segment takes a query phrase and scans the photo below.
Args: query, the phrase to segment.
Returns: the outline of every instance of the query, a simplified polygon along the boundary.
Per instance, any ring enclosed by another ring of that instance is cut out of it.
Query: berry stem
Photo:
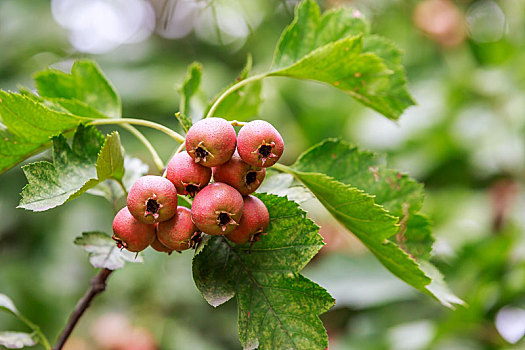
[[[94,277],[91,282],[90,287],[86,293],[78,303],[75,308],[65,328],[61,334],[58,341],[53,350],[61,350],[81,317],[90,305],[95,296],[101,293],[106,289],[107,281],[108,277],[114,271],[107,269],[102,269],[97,276]]]
[[[255,75],[246,79],[240,81],[233,85],[225,91],[217,98],[213,104],[205,117],[206,118],[212,117],[218,107],[226,97],[240,88],[252,82],[256,81],[261,80],[267,76],[268,76],[268,73],[262,73],[264,74]]]
[[[88,125],[102,125],[125,124],[130,124],[143,126],[152,128],[160,131],[166,134],[178,142],[182,143],[186,140],[183,136],[167,127],[157,123],[150,121],[141,119],[127,118],[122,118],[118,119],[97,119],[89,122]]]
[[[153,146],[149,141],[141,132],[131,125],[127,124],[122,124],[121,126],[127,130],[132,134],[139,139],[148,150],[150,153],[152,157],[152,159],[159,172],[159,173],[163,171],[164,167],[163,161],[162,160]]]
[[[289,167],[285,165],[278,163],[277,163],[272,166],[272,167],[277,170],[283,172],[290,174],[294,176],[295,176],[295,174],[293,170]]]
[[[113,179],[120,185],[120,186],[124,193],[124,197],[127,197],[128,195],[128,193],[124,184],[122,180]]]
[[[51,346],[47,338],[43,333],[38,325],[35,324],[29,320],[24,316],[18,312],[17,317],[17,318],[27,325],[27,326],[33,330],[34,334],[38,337],[41,344],[46,350],[51,350]]]

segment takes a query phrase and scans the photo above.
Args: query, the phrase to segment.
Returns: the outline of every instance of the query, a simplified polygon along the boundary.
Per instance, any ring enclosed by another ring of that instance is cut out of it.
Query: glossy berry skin
[[[161,243],[156,235],[154,240],[153,241],[150,245],[153,249],[159,252],[167,253],[169,256],[174,251]],[[158,223],[157,225],[156,223],[155,228],[157,230]]]
[[[192,126],[188,131],[186,138],[186,151],[194,160],[198,164],[208,167],[214,167],[226,163],[231,157],[235,150],[236,144],[236,135],[233,126],[228,122],[221,118],[207,118],[199,121]]]
[[[268,122],[261,120],[255,120],[244,125],[239,132],[237,142],[237,149],[240,156],[245,162],[251,165],[259,167],[270,167],[278,161],[284,150],[284,143],[282,138],[278,131]]]
[[[167,179],[171,181],[175,186],[178,194],[185,195],[192,197],[209,183],[211,178],[212,170],[209,168],[194,162],[187,152],[181,152],[174,155],[168,164],[167,169]]]
[[[146,224],[153,224],[171,219],[176,214],[177,206],[177,192],[175,187],[172,182],[163,177],[147,175],[140,178],[132,185],[127,198],[127,206],[131,214],[139,221]]]
[[[192,239],[198,231],[198,229],[192,221],[190,209],[180,206],[177,209],[177,215],[167,221],[159,223],[157,229],[157,236],[160,242],[165,246],[173,250],[180,251],[188,249],[192,247]]]
[[[265,232],[269,224],[269,214],[267,209],[263,202],[259,198],[252,196],[248,196],[244,198],[244,210],[243,215],[237,228],[225,236],[231,241],[238,244],[242,244],[250,242],[255,242],[259,240],[261,235]]]
[[[235,188],[244,196],[254,192],[261,184],[264,179],[266,173],[265,169],[251,165],[243,161],[236,152],[228,162],[220,166],[213,168],[213,176],[215,181],[225,183]]]
[[[223,235],[232,232],[237,226],[242,216],[243,210],[243,199],[240,193],[232,187],[223,183],[212,183],[199,192],[193,200],[191,212],[193,221],[198,228],[203,232],[212,235]]]
[[[154,225],[148,225],[140,222],[132,216],[127,207],[123,207],[116,215],[113,221],[113,234],[112,238],[116,241],[119,248],[125,248],[129,251],[134,252],[139,252],[147,248],[152,243],[155,238],[155,229]]]

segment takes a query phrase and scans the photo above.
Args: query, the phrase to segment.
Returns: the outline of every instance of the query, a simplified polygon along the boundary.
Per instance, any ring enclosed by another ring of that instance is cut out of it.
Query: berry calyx
[[[244,125],[239,132],[237,142],[237,149],[240,156],[245,162],[251,165],[259,167],[270,167],[278,161],[284,150],[284,143],[282,138],[278,131],[268,122],[261,120],[255,120]]]
[[[162,244],[172,250],[181,251],[194,247],[197,241],[196,238],[200,236],[198,229],[193,222],[191,216],[191,211],[187,208],[180,206],[177,209],[177,215],[170,220],[159,223],[157,227],[157,237]]]
[[[170,249],[160,242],[157,236],[155,236],[155,238],[151,244],[150,245],[153,249],[159,252],[163,252],[168,254],[170,256],[173,251],[173,249]]]
[[[174,155],[168,164],[167,169],[166,178],[172,182],[175,186],[178,194],[187,195],[193,197],[210,182],[212,172],[210,168],[201,165],[194,162],[194,160],[189,156],[187,152],[181,152]]]
[[[152,243],[155,238],[155,229],[154,225],[148,225],[140,222],[133,217],[127,207],[123,207],[116,215],[113,221],[113,234],[112,239],[117,242],[117,247],[126,249],[132,252],[139,252],[147,248]]]
[[[131,214],[139,221],[145,224],[153,224],[171,219],[176,214],[177,206],[177,191],[173,183],[165,178],[158,176],[147,175],[140,178],[134,183],[129,192],[127,199],[127,206]]]
[[[242,244],[250,242],[253,243],[261,239],[260,238],[265,232],[269,224],[269,214],[267,209],[263,202],[258,198],[250,195],[244,198],[244,210],[243,215],[236,229],[225,236],[231,241],[238,244]]]
[[[217,182],[207,186],[196,195],[193,201],[191,212],[193,221],[200,230],[211,235],[223,235],[231,232],[237,227],[243,213],[243,199],[240,193],[234,188],[226,184]]]
[[[213,168],[213,176],[215,181],[225,183],[235,188],[244,196],[254,192],[261,184],[264,179],[266,173],[265,169],[251,165],[243,161],[239,155],[236,152],[227,163]]]
[[[221,118],[207,118],[199,121],[192,126],[188,131],[186,138],[186,151],[196,163],[208,167],[214,167],[225,163],[230,159],[235,150],[236,144],[236,135],[233,126],[228,122]]]

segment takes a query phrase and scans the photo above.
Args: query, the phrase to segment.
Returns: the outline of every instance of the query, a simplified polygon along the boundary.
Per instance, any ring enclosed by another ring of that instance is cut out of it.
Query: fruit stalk
[[[60,335],[56,345],[52,350],[61,350],[65,344],[79,320],[90,305],[92,301],[97,295],[101,293],[106,289],[107,281],[108,277],[114,271],[107,269],[102,269],[97,276],[94,277],[91,281],[90,287],[80,301],[79,301],[70,317],[68,322],[62,333]]]

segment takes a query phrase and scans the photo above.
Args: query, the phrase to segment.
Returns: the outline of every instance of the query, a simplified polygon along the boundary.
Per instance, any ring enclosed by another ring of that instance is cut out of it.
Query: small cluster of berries
[[[117,242],[117,246],[133,252],[139,252],[151,245],[155,250],[163,252],[181,251],[194,247],[200,238],[202,232],[212,235],[224,235],[233,242],[241,244],[258,240],[269,224],[269,213],[263,202],[256,197],[250,195],[261,185],[266,173],[265,169],[276,163],[284,151],[284,145],[281,135],[270,123],[260,120],[249,122],[242,127],[237,136],[233,127],[229,122],[221,118],[208,118],[195,123],[188,131],[185,144],[186,152],[177,153],[170,161],[166,170],[166,178],[159,176],[143,176],[132,185],[127,198],[127,206],[119,211],[113,221],[113,239]],[[191,209],[177,205],[178,199],[177,194],[194,197]],[[214,183],[209,184],[213,174]]]

